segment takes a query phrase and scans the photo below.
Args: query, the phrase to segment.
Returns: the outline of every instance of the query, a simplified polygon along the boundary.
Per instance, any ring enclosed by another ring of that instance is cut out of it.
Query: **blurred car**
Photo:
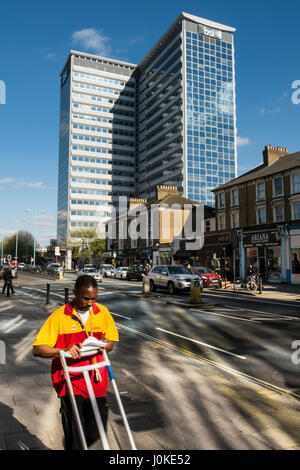
[[[97,282],[101,282],[103,281],[103,277],[101,273],[97,270],[94,268],[84,268],[79,271],[78,276],[79,277],[83,275],[88,275],[94,278]]]
[[[117,279],[126,279],[127,277],[127,275],[128,267],[119,267],[115,269],[114,278]]]
[[[50,263],[49,265],[48,263],[46,270],[48,274],[63,274],[63,269],[61,265],[57,263]]]
[[[195,274],[200,276],[202,279],[205,287],[210,286],[219,286],[221,281],[221,276],[217,273],[206,267],[200,267],[192,267],[191,269]]]
[[[190,290],[191,286],[191,281],[199,281],[201,291],[203,288],[203,281],[200,276],[196,275],[189,269],[183,266],[179,265],[159,265],[152,268],[149,273],[150,283],[150,290],[153,291],[157,288],[163,288],[168,289],[169,294],[174,294],[176,290],[183,291]]]
[[[22,262],[18,264],[18,270],[24,270],[25,268],[25,263]]]
[[[104,278],[105,277],[113,277],[114,275],[114,268],[112,264],[102,264],[100,267],[100,271]]]
[[[139,265],[131,265],[130,267],[129,265],[126,275],[126,279],[129,280],[136,280],[141,281],[143,277],[143,273],[145,275],[147,275],[147,270],[145,266]]]

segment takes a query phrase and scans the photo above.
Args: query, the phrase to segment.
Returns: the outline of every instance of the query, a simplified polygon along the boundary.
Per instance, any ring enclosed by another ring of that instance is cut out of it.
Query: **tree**
[[[33,257],[34,249],[34,237],[30,232],[26,231],[18,231],[18,241],[17,246],[18,260],[22,259],[25,261]],[[16,250],[16,234],[9,237],[6,237],[3,242],[3,250],[5,255],[11,255],[14,259]]]
[[[101,256],[103,252],[104,250],[105,252],[105,240],[103,239],[97,239],[92,241],[90,246],[92,254],[95,255]]]

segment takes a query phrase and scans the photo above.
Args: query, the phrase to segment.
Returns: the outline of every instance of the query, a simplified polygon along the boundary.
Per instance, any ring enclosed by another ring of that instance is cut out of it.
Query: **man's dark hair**
[[[78,277],[75,283],[75,284],[74,288],[77,290],[81,289],[83,287],[90,288],[88,287],[96,288],[98,287],[97,282],[94,278],[88,275],[83,275],[79,277]]]

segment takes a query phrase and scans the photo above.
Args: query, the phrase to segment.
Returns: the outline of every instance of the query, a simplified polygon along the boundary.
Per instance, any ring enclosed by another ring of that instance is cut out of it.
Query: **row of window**
[[[71,212],[71,216],[77,216],[94,217],[107,217],[109,213],[104,211],[100,212],[90,211],[86,211],[72,210]]]
[[[113,172],[109,170],[96,168],[74,167],[72,167],[72,171],[75,172],[88,173],[93,174],[112,175],[116,176],[117,175],[124,177],[130,177],[134,176],[132,172],[120,171],[113,171]]]
[[[78,83],[74,82],[73,84],[74,88],[79,88],[84,89],[91,90],[108,93],[113,94],[120,95],[120,91],[111,88],[99,87],[96,86],[83,83]],[[135,97],[135,95],[136,94],[123,91],[121,92],[123,97],[124,96]]]
[[[90,126],[86,126],[77,124],[73,124],[73,128],[92,132],[106,133],[122,135],[132,137],[134,136],[134,134],[129,132],[128,131],[105,128],[102,128]]]
[[[273,178],[273,197],[279,197],[284,195],[283,177],[279,176]],[[291,173],[291,194],[300,193],[300,173]],[[266,197],[265,188],[265,181],[258,181],[256,184],[256,201],[264,201]],[[237,206],[239,205],[238,188],[231,189],[231,207]],[[225,208],[225,193],[221,191],[218,195],[218,208],[220,209]]]
[[[108,164],[112,165],[113,164],[118,166],[133,167],[134,165],[132,163],[120,161],[116,161],[112,162],[112,160],[101,159],[86,157],[76,156],[72,156],[72,161],[76,161],[92,163],[101,164]]]
[[[106,108],[102,107],[91,106],[75,103],[73,103],[73,107],[76,108],[89,111],[94,111],[108,113],[112,113],[112,112],[117,115],[121,115],[125,116],[134,117],[134,113],[133,112],[118,110],[110,108]]]
[[[284,209],[284,205],[279,203],[278,205],[274,205],[273,210],[273,223],[280,223],[284,222],[285,218]],[[267,221],[266,216],[266,208],[267,207],[263,206],[256,209],[256,221],[257,225],[266,224]],[[291,204],[292,214],[292,220],[300,220],[300,202],[295,202]],[[230,216],[231,220],[231,229],[239,228],[239,212],[232,212]],[[223,230],[227,229],[226,224],[226,218],[225,214],[218,214],[218,230]]]
[[[79,135],[72,135],[73,140],[78,140],[94,142],[112,144],[123,146],[123,145],[131,147],[134,147],[135,145],[132,141],[113,139],[115,138],[109,139],[98,137]]]
[[[110,119],[97,116],[91,116],[83,114],[73,114],[72,117],[74,119],[78,119],[87,121],[100,122],[108,123],[130,127],[134,127],[134,123],[126,121],[122,121],[115,119]]]
[[[72,182],[77,183],[92,184],[103,185],[116,186],[120,186],[133,187],[133,185],[132,183],[122,182],[123,181],[114,182],[103,180],[98,179],[80,178],[74,178],[76,177],[72,178]]]
[[[126,82],[114,79],[111,79],[99,76],[92,75],[85,73],[74,72],[74,77],[78,77],[92,80],[104,83],[117,84],[115,85],[135,87],[135,84],[131,82]]]
[[[72,149],[81,151],[90,152],[100,153],[112,155],[112,151],[108,149],[101,148],[95,147],[86,147],[78,145],[72,145]],[[129,156],[133,157],[135,153],[131,152],[123,151],[118,151],[118,153],[117,154],[114,150],[113,154],[115,155],[124,156]]]

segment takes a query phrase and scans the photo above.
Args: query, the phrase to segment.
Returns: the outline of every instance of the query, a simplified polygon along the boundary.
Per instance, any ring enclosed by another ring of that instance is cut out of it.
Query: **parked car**
[[[112,264],[102,264],[100,267],[100,271],[104,278],[105,277],[113,277],[114,275],[114,268]]]
[[[78,277],[84,275],[88,275],[94,278],[96,281],[101,282],[103,281],[103,277],[101,273],[97,270],[94,268],[84,268],[80,270],[78,274]]]
[[[114,276],[115,279],[126,279],[127,277],[127,275],[128,267],[119,267],[115,269]]]
[[[219,286],[221,281],[221,276],[217,273],[206,267],[200,267],[192,267],[191,270],[197,275],[201,277],[203,281],[204,287],[213,286]]]
[[[163,288],[168,289],[169,294],[174,294],[176,290],[183,291],[190,290],[192,280],[194,281],[198,280],[200,283],[200,289],[203,290],[203,280],[197,275],[193,274],[191,270],[183,266],[179,265],[160,265],[153,267],[149,273],[150,283],[150,290],[153,291],[157,288]]]
[[[130,265],[128,269],[126,275],[127,280],[134,280],[141,281],[143,277],[143,273],[145,275],[147,275],[147,271],[146,266],[140,265]]]
[[[18,270],[24,270],[25,268],[25,263],[22,262],[18,264]]]

